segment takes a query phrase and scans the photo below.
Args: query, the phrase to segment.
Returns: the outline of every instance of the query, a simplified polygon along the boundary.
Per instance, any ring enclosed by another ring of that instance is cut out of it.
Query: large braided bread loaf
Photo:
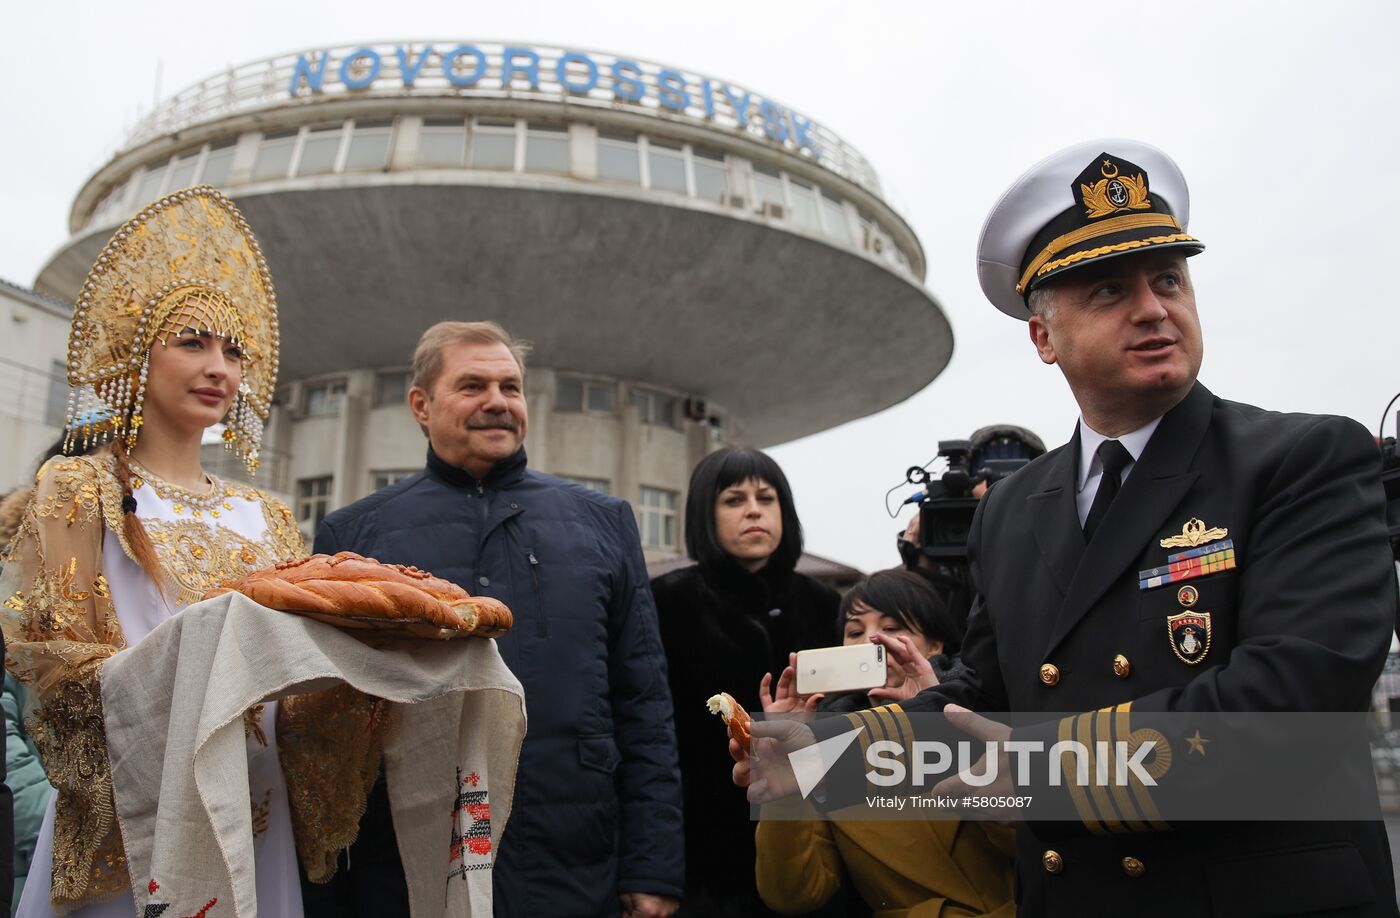
[[[502,602],[488,597],[473,597],[458,586],[414,567],[381,563],[351,552],[340,552],[332,556],[317,554],[303,559],[281,562],[273,568],[256,571],[204,594],[206,599],[235,590],[267,608],[359,620],[383,619],[386,625],[409,621],[430,623],[440,628],[469,631],[478,636],[491,637],[506,633],[512,624],[511,612]]]

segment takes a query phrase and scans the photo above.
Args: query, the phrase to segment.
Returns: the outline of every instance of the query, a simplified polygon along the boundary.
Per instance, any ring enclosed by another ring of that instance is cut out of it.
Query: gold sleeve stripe
[[[1165,830],[1170,828],[1170,824],[1161,818],[1160,814],[1155,805],[1149,788],[1133,775],[1129,774],[1129,786],[1141,812],[1147,821],[1149,828],[1156,830]],[[1132,701],[1118,706],[1117,710],[1126,718],[1131,709]],[[1125,726],[1125,738],[1130,738],[1131,734],[1126,732]]]
[[[1133,792],[1133,799],[1137,801],[1138,809],[1147,821],[1147,826],[1157,831],[1172,827],[1160,814],[1152,797],[1151,789],[1132,775],[1128,775],[1128,786]],[[1113,709],[1114,714],[1122,716],[1124,724],[1120,726],[1119,735],[1125,739],[1130,739],[1133,734],[1130,715],[1133,710],[1133,702],[1125,701]],[[1170,757],[1170,748],[1162,751]]]
[[[885,738],[898,742],[906,751],[910,748],[907,739],[903,736],[900,725],[896,722],[892,712],[888,706],[877,706],[869,710],[879,724]]]
[[[1099,781],[1099,769],[1103,768],[1105,773],[1111,781],[1113,767],[1111,746],[1108,742],[1108,715],[1101,711],[1082,714],[1079,719],[1084,723],[1081,729],[1082,740],[1090,749],[1093,766],[1091,770],[1090,796],[1109,832],[1119,833],[1124,831],[1124,827],[1104,785]],[[1105,748],[1099,749],[1098,742],[1105,742]]]
[[[861,762],[868,762],[868,752],[871,739],[868,727],[861,716],[861,712],[854,712],[844,715],[854,728],[860,731],[858,737],[861,748]]]
[[[912,752],[913,744],[917,737],[906,712],[897,703],[888,706],[899,729],[904,739],[904,747]]]
[[[1089,805],[1084,788],[1078,784],[1076,773],[1077,758],[1070,750],[1061,751],[1061,779],[1068,788],[1070,796],[1086,828],[1092,833],[1101,835],[1105,833]],[[1070,716],[1060,719],[1057,742],[1071,742],[1074,738],[1074,728],[1077,717]]]
[[[1121,781],[1122,776],[1118,774],[1118,763],[1132,753],[1120,756],[1118,743],[1127,743],[1130,734],[1129,715],[1115,711],[1099,715],[1106,720],[1110,752],[1113,762],[1110,768],[1110,793],[1119,814],[1124,819],[1126,832],[1144,832],[1147,828],[1133,802],[1126,784]]]
[[[878,740],[895,740],[895,719],[889,717],[889,712],[882,708],[869,708],[864,713],[871,728],[871,739]],[[897,757],[906,766],[910,764],[906,759],[907,750],[902,746]]]
[[[869,749],[872,742],[880,738],[876,733],[876,729],[867,717],[867,711],[861,710],[848,715],[857,725],[860,729],[859,738],[861,749],[861,762],[869,762]]]

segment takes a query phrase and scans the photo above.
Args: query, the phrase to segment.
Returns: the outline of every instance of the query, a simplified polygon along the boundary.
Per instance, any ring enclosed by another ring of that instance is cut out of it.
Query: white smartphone
[[[859,644],[799,651],[796,656],[796,689],[799,694],[829,693],[869,689],[884,685],[887,677],[884,646],[872,643]]]

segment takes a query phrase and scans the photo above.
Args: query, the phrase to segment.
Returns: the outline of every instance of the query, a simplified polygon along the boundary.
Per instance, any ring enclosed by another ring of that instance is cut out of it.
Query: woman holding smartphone
[[[1011,830],[988,823],[921,819],[906,821],[760,821],[756,833],[756,881],[764,903],[783,914],[808,914],[830,902],[841,889],[846,876],[877,918],[908,918],[947,915],[1011,918],[1015,913],[1012,874],[1014,843]],[[842,599],[838,621],[846,646],[874,641],[887,647],[890,663],[885,687],[820,698],[797,696],[791,665],[782,673],[774,700],[764,699],[763,712],[772,714],[811,710],[848,712],[908,698],[953,672],[960,639],[949,603],[922,576],[898,569],[874,573],[853,587]]]
[[[685,508],[685,542],[695,565],[657,578],[652,583],[668,665],[683,785],[687,879],[681,914],[715,917],[772,914],[761,904],[754,883],[754,836],[747,803],[728,780],[731,767],[721,725],[708,711],[705,700],[719,690],[729,690],[749,710],[759,709],[758,684],[786,665],[790,652],[837,643],[835,622],[839,598],[834,590],[794,570],[803,548],[801,527],[785,475],[772,458],[757,450],[723,449],[706,456],[693,471]]]

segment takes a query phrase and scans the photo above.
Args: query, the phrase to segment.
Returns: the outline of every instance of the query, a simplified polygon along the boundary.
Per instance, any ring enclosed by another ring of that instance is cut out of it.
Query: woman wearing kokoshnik
[[[70,386],[65,453],[91,449],[89,455],[56,457],[44,465],[0,576],[1,617],[11,673],[29,686],[36,705],[29,721],[55,793],[46,815],[18,916],[72,913],[129,918],[134,909],[122,840],[115,813],[99,681],[101,665],[220,583],[306,552],[287,506],[251,487],[211,476],[200,465],[200,444],[206,429],[223,422],[225,445],[255,469],[278,366],[277,306],[271,278],[250,227],[233,203],[216,189],[202,186],[165,196],[122,226],[101,253],[76,302],[66,362]],[[257,897],[262,914],[297,917],[302,913],[294,840],[277,744],[276,703],[268,701],[245,714]]]

